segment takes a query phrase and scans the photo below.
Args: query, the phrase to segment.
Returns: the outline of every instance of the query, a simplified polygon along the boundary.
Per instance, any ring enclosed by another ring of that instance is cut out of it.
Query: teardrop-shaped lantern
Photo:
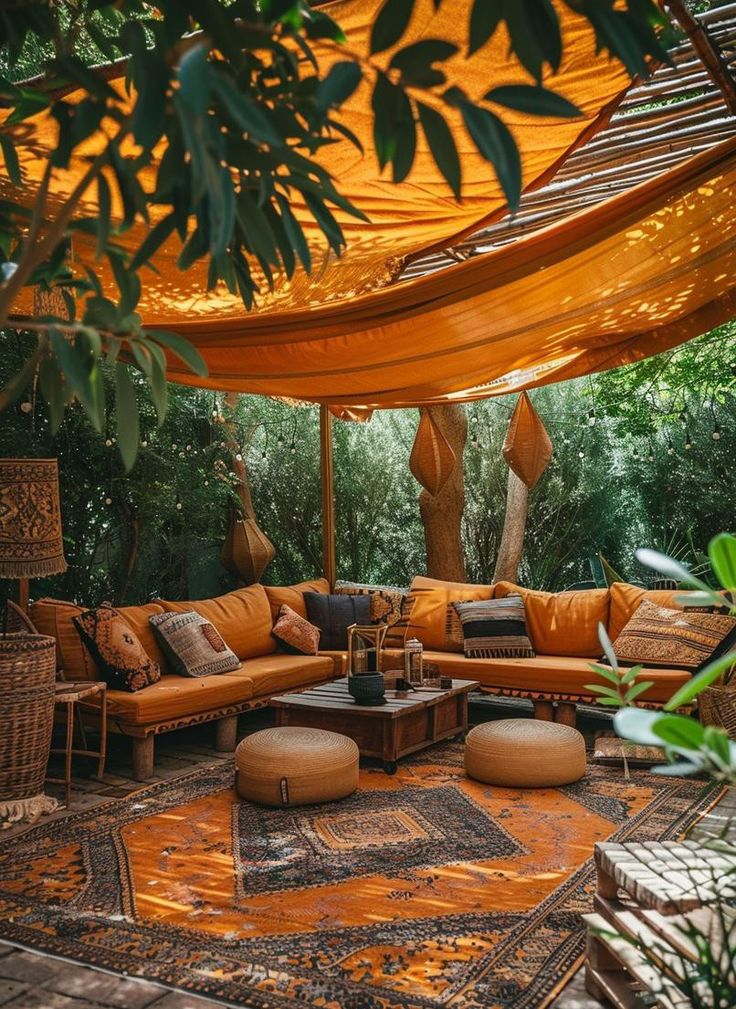
[[[247,584],[258,582],[267,567],[275,557],[275,547],[258,525],[254,516],[239,517],[234,514],[231,520],[222,550],[221,559],[224,566]]]
[[[549,435],[526,392],[520,394],[510,421],[502,451],[506,462],[516,475],[531,489],[535,486],[551,459],[553,447]]]
[[[447,482],[456,464],[456,454],[434,420],[428,408],[422,408],[418,427],[409,462],[410,470],[419,483],[433,496],[437,495]]]

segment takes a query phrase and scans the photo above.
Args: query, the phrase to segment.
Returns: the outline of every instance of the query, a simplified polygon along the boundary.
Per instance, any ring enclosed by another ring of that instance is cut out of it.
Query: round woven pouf
[[[262,804],[272,806],[295,806],[337,800],[352,794],[358,786],[359,748],[353,740],[341,734],[314,728],[285,726],[261,730],[243,739],[236,749],[236,790],[241,797]]]
[[[483,782],[503,786],[529,788],[558,786],[574,782],[583,777],[586,771],[586,756],[584,738],[575,728],[561,724],[531,719],[505,719],[475,726],[467,735],[465,750],[465,769],[468,776]]]

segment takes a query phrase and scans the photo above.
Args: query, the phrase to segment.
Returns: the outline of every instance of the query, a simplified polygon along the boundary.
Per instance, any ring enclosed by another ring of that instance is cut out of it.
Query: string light
[[[20,404],[20,408],[23,413],[28,414],[32,411],[32,403],[29,401],[24,401]]]
[[[720,427],[717,420],[714,425],[714,429],[712,433],[712,439],[715,441],[719,441],[721,437],[721,432]]]
[[[145,439],[141,441],[141,448],[145,449],[149,443]]]
[[[290,446],[290,453],[292,456],[296,455],[296,451],[297,451],[295,443],[293,439]]]
[[[675,451],[674,445],[672,443],[670,438],[668,436],[667,453],[670,456],[674,455]]]
[[[176,505],[176,509],[177,511],[181,511],[183,507],[182,503],[179,501],[177,501]]]
[[[686,426],[685,435],[684,449],[688,451],[692,449],[692,441],[688,426],[687,428]]]
[[[594,409],[591,408],[588,412],[587,417],[587,426],[591,427],[595,426],[596,422],[596,417]]]
[[[240,463],[241,461],[242,463],[243,457],[242,455],[239,451],[235,456],[236,461]]]
[[[112,446],[113,443],[111,439],[109,438],[105,440],[105,444],[108,448]]]
[[[105,504],[108,506],[112,505],[112,498],[109,496],[108,495],[105,499]]]

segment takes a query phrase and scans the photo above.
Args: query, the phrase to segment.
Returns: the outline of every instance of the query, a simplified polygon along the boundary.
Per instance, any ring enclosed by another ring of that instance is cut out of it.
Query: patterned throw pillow
[[[445,646],[444,650],[452,652],[463,653],[465,649],[465,637],[462,622],[454,602],[448,604],[446,613],[445,632]],[[458,600],[457,603],[474,602],[478,600]]]
[[[86,611],[73,619],[81,638],[98,667],[103,678],[111,688],[132,692],[142,689],[158,681],[161,675],[159,665],[148,656],[131,626],[114,607],[106,603],[97,609]]]
[[[365,584],[349,582],[338,582],[335,587],[335,595],[367,595],[370,602],[370,622],[374,624],[384,623],[388,628],[384,643],[385,648],[403,648],[410,612],[408,605],[408,589],[391,586]]]
[[[321,631],[320,646],[323,651],[342,651],[347,649],[347,628],[353,624],[366,625],[370,623],[370,599],[364,595],[343,595],[306,592],[304,596],[308,620]]]
[[[225,642],[213,624],[194,610],[182,612],[167,612],[151,615],[149,621],[155,637],[173,670],[181,676],[200,677],[236,670],[240,667],[240,660]]]
[[[621,665],[636,665],[685,670],[695,673],[712,658],[724,653],[736,640],[736,618],[727,615],[669,609],[644,599],[617,637],[614,646],[615,653]]]
[[[509,595],[504,598],[453,603],[462,624],[465,656],[469,658],[530,658],[536,655],[527,631],[523,599],[517,595]]]
[[[320,635],[320,630],[286,604],[282,604],[272,632],[279,640],[284,651],[296,654],[316,655],[319,649]]]

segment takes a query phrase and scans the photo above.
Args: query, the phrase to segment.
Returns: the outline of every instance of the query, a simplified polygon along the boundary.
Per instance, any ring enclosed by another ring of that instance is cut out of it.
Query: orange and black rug
[[[0,842],[0,938],[83,963],[154,980],[251,1009],[481,1009],[538,1009],[549,1001],[579,962],[585,942],[579,914],[589,910],[595,882],[591,856],[595,841],[673,838],[699,817],[713,796],[701,783],[635,771],[628,783],[620,770],[592,766],[583,782],[557,789],[515,790],[485,786],[463,776],[461,745],[449,743],[402,763],[394,778],[377,769],[363,769],[358,792],[339,803],[290,809],[266,809],[238,800],[232,789],[233,766],[222,764],[39,827],[18,838]]]

